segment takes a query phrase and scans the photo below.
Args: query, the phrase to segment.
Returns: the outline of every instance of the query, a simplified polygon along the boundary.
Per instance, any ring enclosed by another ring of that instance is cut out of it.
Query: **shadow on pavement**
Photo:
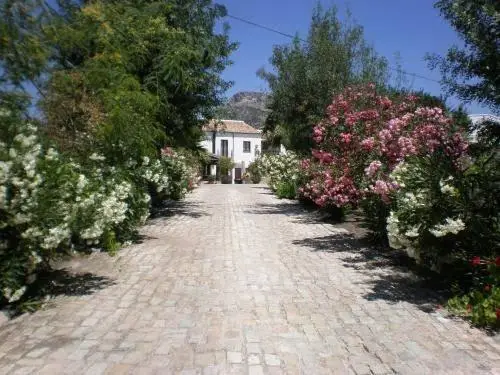
[[[274,195],[274,194],[270,188],[266,186],[253,186],[250,188],[255,189],[260,191],[259,194],[268,195]]]
[[[369,286],[369,291],[362,296],[368,300],[383,300],[393,303],[404,301],[415,305],[425,312],[431,312],[435,310],[437,304],[443,303],[449,296],[448,290],[441,285],[434,274],[421,275],[415,273],[417,267],[414,261],[403,252],[371,246],[366,238],[358,238],[351,234],[336,234],[326,236],[292,241],[293,244],[305,247],[315,252],[335,253],[338,259],[342,261],[344,267],[352,268],[366,276],[360,283]]]
[[[303,207],[294,201],[290,201],[281,201],[278,203],[273,203],[267,204],[261,203],[253,205],[251,209],[245,210],[245,213],[259,215],[277,215],[294,216],[304,214],[305,211]]]
[[[2,306],[9,309],[10,315],[15,316],[25,312],[33,312],[45,304],[48,300],[58,296],[82,296],[89,295],[115,284],[115,281],[109,277],[96,275],[88,272],[82,273],[77,273],[71,272],[66,269],[54,269],[44,271],[39,273],[35,282],[31,284],[21,300],[9,306]]]
[[[154,219],[161,218],[166,218],[176,216],[187,216],[193,218],[199,218],[205,216],[209,216],[209,214],[205,212],[200,203],[193,202],[179,201],[168,201],[158,207],[153,208],[150,218]]]
[[[64,269],[59,270],[53,270],[45,272],[38,277],[38,281],[41,283],[41,287],[52,296],[62,295],[71,296],[80,296],[93,294],[97,291],[115,284],[114,280],[104,276],[100,276],[90,273],[80,273],[74,274]]]

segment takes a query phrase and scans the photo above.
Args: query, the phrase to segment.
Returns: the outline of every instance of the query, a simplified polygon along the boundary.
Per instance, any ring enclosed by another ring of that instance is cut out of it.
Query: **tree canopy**
[[[435,54],[427,56],[430,67],[434,69],[438,68],[442,75],[442,87],[449,94],[458,96],[462,100],[466,102],[476,101],[487,106],[496,113],[500,113],[500,3],[496,0],[439,0],[435,5],[445,19],[450,22],[464,42],[464,47],[452,46],[444,57]]]
[[[277,134],[285,146],[299,152],[307,152],[312,144],[311,133],[312,125],[324,117],[324,111],[334,95],[349,85],[362,82],[385,83],[388,77],[386,59],[379,56],[365,40],[362,27],[353,23],[343,23],[338,19],[336,8],[324,11],[319,5],[314,11],[307,39],[303,40],[296,37],[291,44],[275,46],[270,62],[274,71],[260,70],[258,74],[267,82],[271,91],[269,105],[270,112],[266,122],[265,131]]]
[[[214,107],[221,103],[223,94],[230,84],[221,78],[221,73],[230,62],[229,56],[237,45],[229,40],[226,26],[221,34],[215,32],[216,22],[227,14],[225,8],[208,0],[174,0],[166,2],[157,0],[107,0],[85,1],[59,0],[54,8],[41,0],[12,0],[2,2],[0,12],[4,21],[0,29],[0,61],[3,89],[22,88],[29,82],[39,89],[43,112],[50,126],[72,133],[76,131],[94,131],[111,143],[146,140],[151,146],[156,138],[154,129],[161,130],[170,144],[194,148],[201,133],[201,122],[214,116]]]

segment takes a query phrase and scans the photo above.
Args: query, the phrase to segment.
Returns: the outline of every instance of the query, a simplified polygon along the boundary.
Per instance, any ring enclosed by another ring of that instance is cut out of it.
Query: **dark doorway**
[[[235,175],[234,179],[235,183],[242,183],[242,168],[235,168]]]

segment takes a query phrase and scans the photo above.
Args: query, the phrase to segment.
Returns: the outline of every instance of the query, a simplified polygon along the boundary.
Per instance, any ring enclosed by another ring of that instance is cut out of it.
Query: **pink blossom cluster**
[[[310,182],[301,189],[302,195],[321,206],[332,204],[339,206],[357,203],[363,194],[375,193],[383,198],[386,202],[391,194],[398,187],[390,182],[389,175],[397,164],[412,155],[428,155],[441,150],[454,160],[459,160],[467,153],[467,143],[464,136],[454,128],[453,120],[439,107],[418,107],[418,96],[411,95],[394,100],[378,94],[374,85],[347,88],[342,94],[335,97],[328,107],[325,120],[313,128],[313,138],[315,145],[310,159],[303,162],[302,167],[306,175],[310,176]]]
[[[390,201],[390,197],[389,199],[390,194],[398,188],[397,184],[390,182],[382,180],[376,180],[375,183],[370,186],[370,190],[374,193],[380,196],[383,201],[387,203],[391,202]]]
[[[353,180],[346,176],[342,176],[339,178],[333,178],[328,172],[323,174],[318,174],[309,182],[304,186],[299,189],[299,193],[304,197],[312,200],[317,205],[321,207],[331,205],[341,207],[351,203],[358,202],[361,196],[360,192],[356,187]]]
[[[161,149],[161,154],[164,156],[173,156],[175,152],[174,151],[172,147],[166,146]]]
[[[369,166],[365,169],[365,173],[368,177],[373,178],[378,171],[382,165],[382,163],[378,160],[374,160],[376,161],[372,161]]]

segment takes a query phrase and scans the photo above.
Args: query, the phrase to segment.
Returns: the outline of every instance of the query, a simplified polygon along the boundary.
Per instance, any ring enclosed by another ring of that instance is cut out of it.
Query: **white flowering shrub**
[[[148,157],[144,157],[141,164],[137,169],[136,174],[138,178],[142,178],[148,187],[151,194],[155,201],[167,199],[178,200],[184,198],[187,193],[193,188],[199,171],[197,162],[187,154],[187,152],[173,150],[172,148],[166,147],[162,150],[160,159],[152,160]]]
[[[267,177],[269,185],[273,191],[282,190],[291,190],[288,188],[293,187],[295,191],[299,184],[301,177],[300,160],[294,152],[288,152],[287,153],[278,155],[268,154],[263,155],[259,160],[259,164],[263,175]],[[287,185],[285,189],[285,184]]]
[[[418,261],[439,270],[443,264],[470,259],[474,255],[490,255],[498,241],[498,213],[484,207],[499,201],[494,192],[494,182],[486,180],[483,176],[477,180],[477,167],[458,168],[445,158],[437,156],[431,156],[412,159],[397,166],[390,177],[400,187],[394,194],[393,205],[387,221],[387,228],[389,243],[392,248],[403,248]],[[480,198],[481,191],[489,203]],[[496,190],[498,194],[498,184]]]
[[[133,228],[145,220],[148,214],[149,196],[134,187],[126,178],[126,174],[121,174],[113,168],[96,165],[92,168],[82,166],[65,158],[52,148],[43,148],[35,127],[21,123],[9,127],[4,126],[0,146],[0,296],[12,303],[20,298],[26,289],[26,284],[36,270],[45,265],[60,252],[84,249],[90,245],[112,251],[117,248],[117,239],[127,236]],[[102,158],[94,154],[92,163],[102,162]]]
[[[179,200],[185,197],[185,196],[192,187],[192,180],[194,171],[193,171],[188,164],[186,155],[170,148],[165,148],[162,151],[161,162],[165,174],[169,176],[170,180],[167,197],[175,200]]]

